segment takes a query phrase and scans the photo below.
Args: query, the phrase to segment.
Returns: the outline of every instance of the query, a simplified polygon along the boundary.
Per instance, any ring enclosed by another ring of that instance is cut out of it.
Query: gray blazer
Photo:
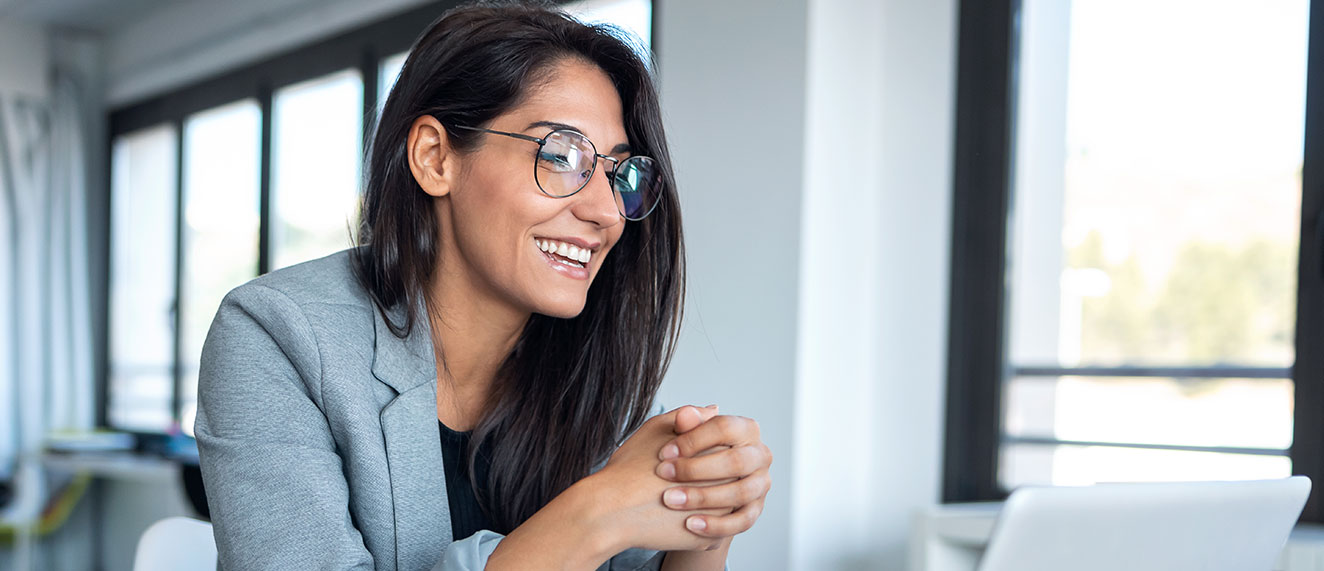
[[[481,570],[503,536],[487,530],[453,542],[436,412],[435,365],[428,323],[422,319],[406,340],[393,335],[352,274],[347,251],[265,275],[231,291],[220,305],[202,352],[195,431],[222,570],[286,569]],[[663,554],[632,548],[602,565],[602,570],[659,569]]]

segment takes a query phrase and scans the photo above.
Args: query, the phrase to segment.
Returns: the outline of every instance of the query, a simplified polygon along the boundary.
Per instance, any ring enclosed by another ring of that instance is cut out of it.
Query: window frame
[[[950,289],[947,392],[941,499],[944,503],[1003,500],[1007,494],[998,484],[998,457],[1004,438],[1001,421],[1004,380],[1014,375],[1043,377],[1070,374],[1109,376],[1292,378],[1295,389],[1293,444],[1288,451],[1294,472],[1324,482],[1324,387],[1324,337],[1324,0],[1311,1],[1309,12],[1305,125],[1295,341],[1296,359],[1292,368],[1164,367],[1063,367],[1015,366],[1007,361],[1007,243],[1014,161],[1020,0],[962,0],[959,5]],[[1324,504],[1316,491],[1306,504],[1301,521],[1324,522]],[[1267,453],[1263,450],[1217,447],[1209,451]],[[1165,449],[1191,449],[1203,447],[1161,446]],[[1043,444],[1065,443],[1053,438]]]

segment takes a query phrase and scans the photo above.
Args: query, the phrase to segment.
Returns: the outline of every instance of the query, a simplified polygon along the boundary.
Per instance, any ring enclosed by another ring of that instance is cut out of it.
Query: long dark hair
[[[679,330],[684,290],[684,257],[680,210],[654,82],[644,61],[611,27],[585,25],[554,9],[534,5],[488,3],[457,8],[443,15],[416,41],[386,102],[368,156],[368,175],[354,265],[359,278],[397,336],[406,337],[421,318],[438,255],[438,228],[431,197],[423,192],[411,174],[406,155],[407,134],[416,118],[429,114],[445,125],[450,143],[462,153],[477,147],[479,134],[455,126],[483,126],[514,107],[563,60],[576,59],[594,64],[610,78],[621,98],[628,141],[633,152],[657,159],[665,185],[659,205],[644,221],[630,222],[598,272],[581,315],[567,320],[534,314],[497,373],[495,384],[471,439],[469,462],[472,477],[480,449],[491,465],[485,482],[473,481],[483,507],[500,532],[509,532],[608,457],[623,438],[643,423],[672,356]],[[387,310],[403,307],[403,322],[392,322]]]

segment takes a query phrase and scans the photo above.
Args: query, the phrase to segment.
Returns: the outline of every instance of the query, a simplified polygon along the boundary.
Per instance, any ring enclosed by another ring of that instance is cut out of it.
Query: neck
[[[511,352],[530,316],[491,295],[490,290],[472,282],[464,276],[444,271],[445,265],[440,265],[433,281],[432,294],[428,312],[437,364],[438,418],[453,430],[468,430],[480,418],[500,366]]]

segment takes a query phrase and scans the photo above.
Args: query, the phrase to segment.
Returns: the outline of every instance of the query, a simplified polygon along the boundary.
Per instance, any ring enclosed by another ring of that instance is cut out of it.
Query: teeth
[[[579,264],[564,260],[557,260],[568,265],[579,267],[584,267],[580,264],[587,264],[591,259],[593,252],[589,249],[562,242],[550,240],[535,240],[536,245],[541,251],[552,254],[571,260],[579,262]]]

